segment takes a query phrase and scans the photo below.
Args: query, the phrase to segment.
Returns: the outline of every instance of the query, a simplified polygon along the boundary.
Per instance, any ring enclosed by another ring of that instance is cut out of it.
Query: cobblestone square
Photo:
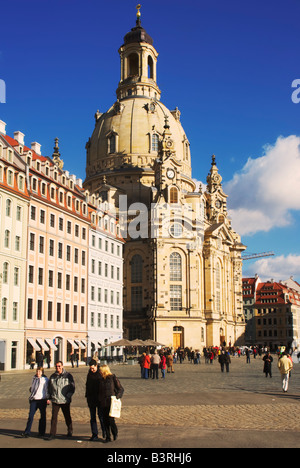
[[[118,422],[120,438],[113,444],[113,448],[194,447],[232,446],[245,447],[285,447],[290,446],[299,447],[300,421],[300,366],[296,364],[292,372],[288,393],[283,393],[281,387],[281,379],[277,366],[277,357],[274,356],[272,379],[264,377],[262,358],[252,359],[250,364],[246,364],[246,357],[237,358],[233,357],[229,373],[221,373],[218,363],[194,365],[186,361],[182,364],[175,364],[175,374],[166,374],[165,380],[144,380],[140,378],[140,367],[136,365],[112,365],[112,370],[119,378],[125,390],[123,401],[122,417]],[[74,435],[72,440],[66,440],[60,436],[54,441],[47,442],[36,437],[38,418],[37,414],[33,426],[33,437],[25,440],[19,437],[24,428],[28,413],[28,397],[33,371],[23,371],[2,374],[0,385],[0,447],[50,446],[103,447],[101,443],[97,444],[87,441],[90,435],[89,414],[85,398],[85,384],[88,367],[73,368],[68,368],[74,376],[76,389],[72,404],[72,415],[74,426]],[[64,423],[61,418],[58,434],[65,435]],[[50,407],[47,414],[48,428],[51,413]],[[55,370],[51,369],[45,372],[48,377]]]

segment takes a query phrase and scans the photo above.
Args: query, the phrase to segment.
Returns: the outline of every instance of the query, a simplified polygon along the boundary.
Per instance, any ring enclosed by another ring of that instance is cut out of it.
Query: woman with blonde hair
[[[118,400],[123,396],[124,390],[121,384],[115,375],[111,371],[108,365],[104,365],[100,367],[100,372],[102,376],[99,387],[99,404],[102,409],[105,431],[105,435],[106,437],[105,442],[111,442],[111,432],[115,441],[118,435],[118,430],[114,418],[109,416],[110,409],[111,403],[111,397],[115,395]]]

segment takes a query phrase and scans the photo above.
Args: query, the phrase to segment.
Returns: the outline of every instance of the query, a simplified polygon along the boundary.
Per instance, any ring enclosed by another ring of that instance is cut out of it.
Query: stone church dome
[[[97,172],[97,167],[101,165],[101,170],[110,168],[109,159],[113,157],[113,168],[117,169],[129,165],[151,168],[158,154],[165,126],[169,126],[177,161],[182,165],[182,173],[191,178],[189,143],[179,120],[180,116],[178,109],[170,111],[161,102],[152,100],[144,96],[133,96],[117,102],[104,114],[98,116],[95,128],[88,146],[88,169]]]
[[[168,129],[169,139],[172,143],[173,158],[187,184],[186,188],[188,192],[193,191],[195,187],[191,177],[190,145],[184,130],[180,122],[180,112],[177,108],[171,112],[160,100],[161,93],[157,83],[157,75],[156,71],[158,54],[153,45],[153,40],[141,26],[140,16],[137,18],[136,25],[124,38],[124,43],[119,50],[121,61],[121,77],[117,91],[117,100],[108,111],[102,114],[98,111],[95,115],[96,122],[94,131],[87,145],[87,151],[86,182],[92,182],[104,175],[109,176],[125,170],[134,169],[146,171],[153,171],[155,162],[160,154],[165,130]],[[97,185],[93,182],[93,188]]]

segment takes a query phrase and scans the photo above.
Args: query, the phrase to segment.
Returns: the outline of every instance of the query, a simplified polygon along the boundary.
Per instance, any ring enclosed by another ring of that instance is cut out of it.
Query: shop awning
[[[74,349],[79,349],[79,347],[75,342],[74,340],[68,339],[68,341],[72,346]]]
[[[77,345],[78,345],[80,349],[85,349],[85,347],[83,343],[79,340],[74,340]]]
[[[49,347],[48,346],[43,339],[39,338],[37,338],[37,341],[41,347],[44,351],[49,351]]]
[[[31,345],[35,351],[40,351],[41,349],[33,338],[27,338],[27,340]]]
[[[47,338],[46,340],[45,338],[45,340],[52,350],[57,351],[57,348],[53,342],[53,340]]]

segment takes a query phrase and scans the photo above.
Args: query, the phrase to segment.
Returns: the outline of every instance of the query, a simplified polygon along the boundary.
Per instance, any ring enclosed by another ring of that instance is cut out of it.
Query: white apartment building
[[[26,165],[15,150],[11,147],[5,129],[6,124],[0,120],[0,300],[1,304],[0,323],[0,370],[7,370],[22,369],[24,360],[24,329],[25,325],[24,321],[27,268],[26,264],[27,246],[27,233],[29,198],[26,183]]]
[[[89,279],[88,286],[88,356],[92,356],[101,357],[105,356],[110,357],[118,355],[120,349],[113,349],[107,345],[112,342],[121,339],[123,335],[123,246],[124,242],[120,235],[120,229],[115,218],[108,211],[103,209],[100,198],[93,196],[90,197],[91,225],[89,232],[89,271],[88,275]]]

